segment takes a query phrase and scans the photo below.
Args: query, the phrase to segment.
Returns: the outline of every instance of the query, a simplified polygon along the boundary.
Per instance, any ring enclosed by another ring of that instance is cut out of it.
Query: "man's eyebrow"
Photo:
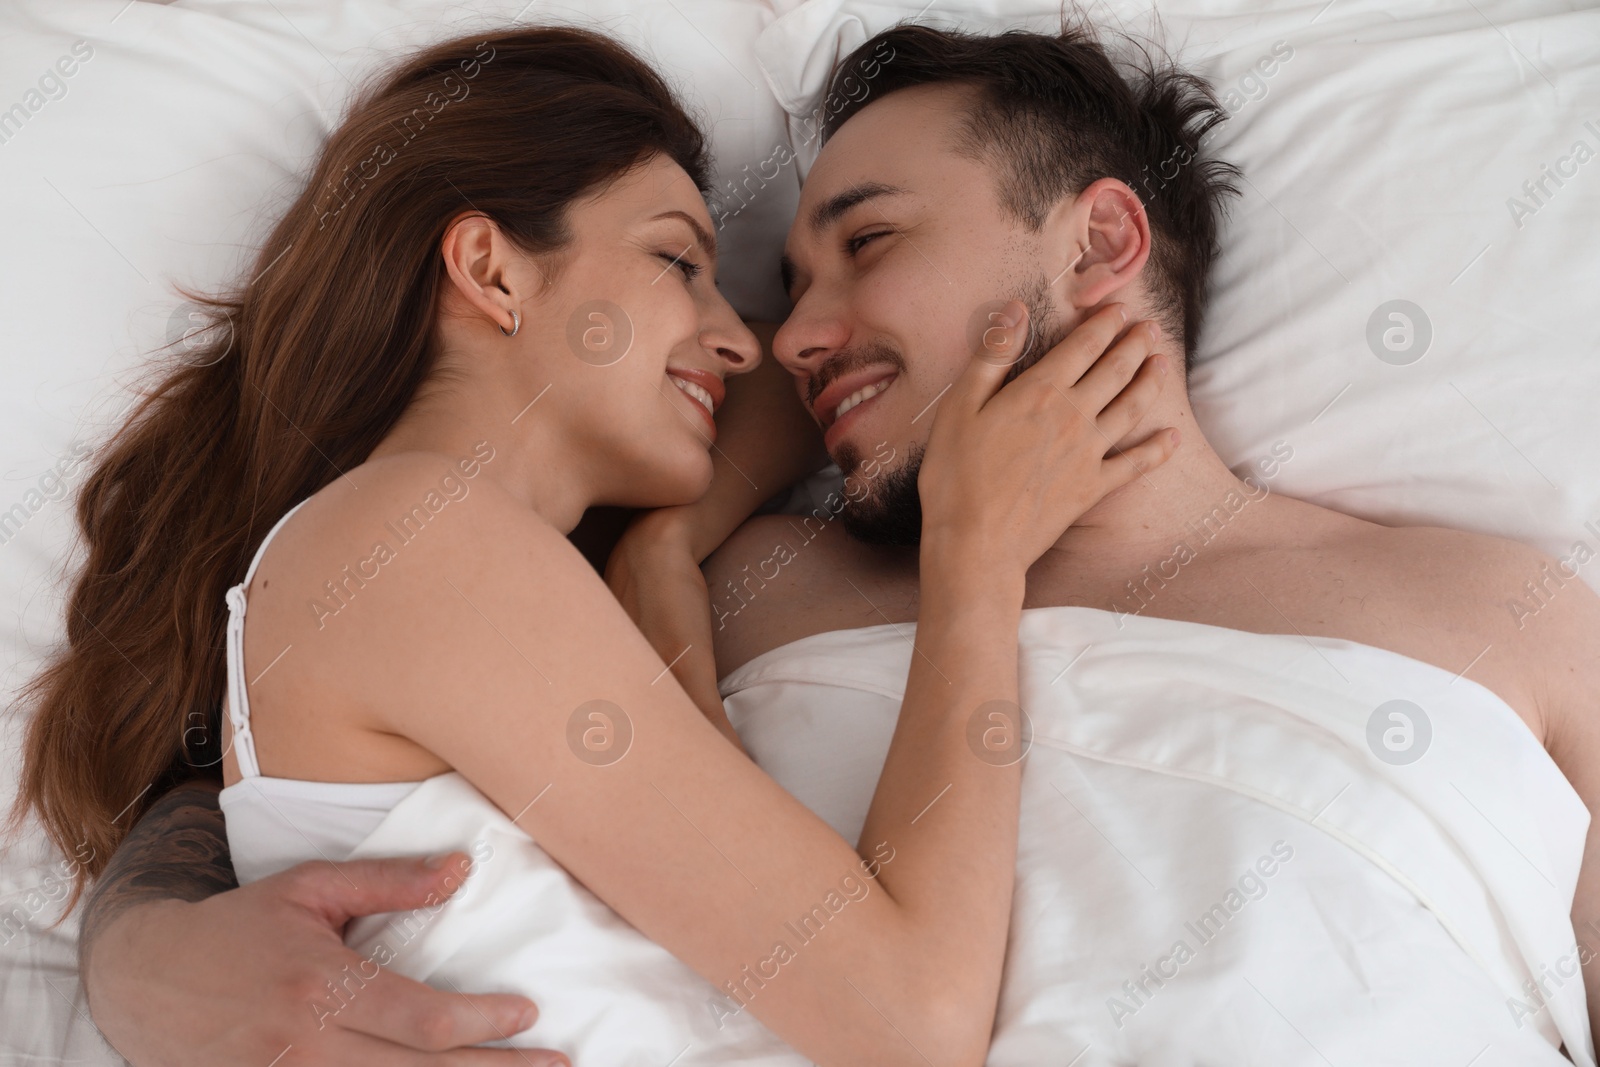
[[[904,188],[880,182],[865,182],[850,187],[821,202],[812,209],[808,222],[813,233],[819,233],[856,206],[877,198],[904,194],[910,191]],[[791,258],[785,254],[780,257],[779,265],[781,281],[785,294],[792,289],[796,268]]]
[[[711,258],[715,258],[717,254],[717,243],[715,237],[687,212],[675,209],[664,212],[653,217],[651,221],[669,218],[677,218],[688,224],[695,235],[697,241]]]
[[[865,182],[850,187],[826,199],[813,208],[808,221],[812,233],[819,233],[854,207],[876,198],[907,193],[904,188],[879,182]]]

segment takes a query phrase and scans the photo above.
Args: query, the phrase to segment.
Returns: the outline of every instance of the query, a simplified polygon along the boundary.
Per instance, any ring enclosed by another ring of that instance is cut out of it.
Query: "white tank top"
[[[226,637],[228,691],[224,709],[231,727],[230,743],[242,779],[219,793],[235,875],[242,886],[309,859],[344,860],[421,781],[366,783],[327,782],[265,776],[260,771],[251,730],[243,636],[247,604],[246,593],[269,542],[303,504],[304,500],[280,518],[261,543],[241,583],[227,590],[229,616]]]

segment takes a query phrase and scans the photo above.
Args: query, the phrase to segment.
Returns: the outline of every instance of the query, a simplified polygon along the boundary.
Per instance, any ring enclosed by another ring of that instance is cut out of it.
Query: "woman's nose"
[[[702,332],[701,343],[725,363],[725,373],[729,375],[747,373],[759,365],[762,357],[762,347],[756,335],[724,299],[718,299],[719,307],[713,311],[712,320]]]

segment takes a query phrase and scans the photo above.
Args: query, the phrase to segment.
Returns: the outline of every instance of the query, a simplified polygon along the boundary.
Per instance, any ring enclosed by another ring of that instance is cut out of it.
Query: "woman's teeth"
[[[706,389],[699,385],[673,375],[669,375],[673,383],[682,391],[701,404],[709,414],[714,414],[714,404],[711,395]]]
[[[892,377],[864,387],[854,392],[841,403],[836,410],[834,418],[835,423],[854,407],[884,391],[893,381]]]

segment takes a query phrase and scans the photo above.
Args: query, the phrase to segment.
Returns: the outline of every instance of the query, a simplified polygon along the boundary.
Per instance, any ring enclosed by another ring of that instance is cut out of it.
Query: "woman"
[[[709,980],[721,983],[767,949],[780,925],[866,859],[745,758],[698,710],[566,535],[595,504],[652,508],[695,501],[711,482],[710,442],[727,380],[757,368],[759,344],[715,289],[705,142],[657,75],[618,45],[582,30],[530,29],[437,45],[410,59],[354,106],[233,300],[205,357],[166,376],[104,453],[78,504],[89,556],[71,595],[68,648],[36,682],[23,794],[58,842],[96,875],[151,793],[217,760],[237,802],[224,804],[241,881],[352,845],[413,787],[459,773],[613,910]],[[968,725],[979,709],[1017,703],[1017,629],[1027,568],[1092,502],[1172,452],[1168,434],[1108,461],[1101,428],[1073,415],[1069,394],[1086,371],[1109,395],[1100,426],[1133,425],[1157,387],[1148,331],[1130,330],[1113,351],[1144,368],[1129,387],[1120,360],[1094,361],[1125,325],[1110,309],[999,393],[1007,359],[977,359],[942,399],[923,471],[922,607],[905,703],[862,842],[889,842],[895,857],[845,917],[845,936],[818,940],[753,1007],[754,1015],[807,1056],[826,1064],[983,1060],[993,1021],[1013,882],[1019,767],[969,752]],[[595,758],[593,724],[629,733],[620,755]],[[185,708],[222,705],[226,729],[185,720]],[[941,817],[912,824],[944,792]]]

